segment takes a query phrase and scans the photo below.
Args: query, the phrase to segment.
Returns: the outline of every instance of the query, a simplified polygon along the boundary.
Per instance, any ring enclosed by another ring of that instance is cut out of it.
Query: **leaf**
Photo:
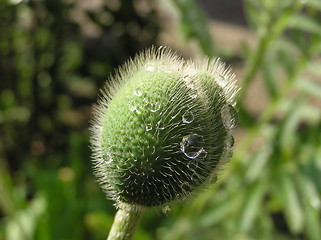
[[[214,225],[221,221],[233,211],[237,206],[238,208],[238,203],[240,200],[240,198],[237,193],[236,195],[231,196],[227,199],[218,204],[213,210],[209,211],[202,216],[200,218],[198,222],[200,227],[209,227]]]
[[[275,75],[275,73],[277,73],[276,65],[275,62],[270,62],[270,59],[267,60],[266,59],[262,65],[262,66],[264,81],[268,94],[272,97],[276,97],[277,95],[277,81]]]
[[[310,240],[319,240],[321,239],[320,222],[319,223],[320,215],[320,210],[315,209],[310,207],[309,207],[305,210],[306,212],[306,228],[305,230]]]
[[[287,223],[290,229],[291,233],[296,234],[300,233],[303,229],[304,223],[304,218],[303,211],[296,188],[295,183],[294,185],[294,180],[290,175],[285,172],[284,172],[280,174],[278,183],[276,183],[278,186],[278,194],[283,207]]]
[[[321,75],[321,69],[320,67],[321,63],[320,59],[315,59],[315,60],[308,63],[307,67],[307,71],[310,73],[319,75],[320,73]],[[321,45],[321,40],[320,43]]]
[[[282,64],[283,69],[286,70],[287,74],[290,76],[292,75],[295,70],[296,64],[295,59],[293,59],[293,55],[289,53],[290,52],[284,49],[280,49],[278,55],[279,60],[280,58],[280,64]]]
[[[12,220],[8,222],[6,234],[6,239],[8,240],[27,239],[33,239],[34,232],[37,225],[37,221],[39,220],[40,216],[44,214],[46,209],[46,203],[44,198],[40,196],[39,196],[33,200],[32,201],[29,206],[29,207],[16,213],[16,214],[12,219]]]
[[[296,130],[302,117],[300,110],[303,108],[304,101],[301,97],[298,100],[292,101],[286,114],[286,118],[282,125],[281,133],[280,138],[281,147],[285,150],[290,150],[292,153],[293,149],[291,147],[294,143],[296,139],[295,137],[296,133],[297,135]]]
[[[316,10],[320,10],[321,12],[321,1],[319,0],[308,0],[304,2],[305,5],[312,8]]]
[[[253,223],[259,211],[265,193],[268,185],[266,184],[265,179],[264,179],[259,182],[255,182],[254,184],[247,188],[248,190],[246,198],[247,199],[243,202],[245,203],[242,209],[243,209],[240,216],[239,227],[241,232],[247,232],[253,227]]]
[[[9,172],[5,166],[4,162],[3,164],[3,159],[0,158],[0,193],[1,191],[0,198],[0,207],[1,213],[5,216],[14,214],[16,207],[17,209],[16,202],[18,201],[16,201],[13,189],[14,189],[13,183]]]
[[[321,98],[321,84],[318,83],[306,78],[300,78],[296,83],[296,85],[297,89],[306,93],[312,96],[314,96],[320,98]]]
[[[298,114],[300,115],[300,120],[303,121],[303,120],[308,122],[316,124],[319,120],[320,122],[321,113],[320,115],[320,110],[317,106],[315,107],[311,105],[305,104],[306,105],[302,106],[301,107]],[[280,108],[283,111],[285,111],[290,108],[291,105],[293,105],[293,100],[289,99],[284,99],[281,101]]]
[[[319,35],[321,35],[321,23],[311,18],[306,15],[300,14],[295,14],[291,19],[289,23],[289,27],[291,28],[298,29],[303,31],[308,32]]]
[[[202,50],[206,55],[213,56],[214,54],[214,42],[210,33],[208,25],[207,20],[204,16],[204,13],[200,9],[198,5],[192,0],[172,0],[173,5],[176,7],[181,17],[180,22],[183,33],[187,39],[195,38],[198,42]]]
[[[264,170],[264,168],[266,165],[268,160],[271,153],[271,146],[268,144],[265,145],[265,146],[260,149],[256,155],[251,161],[251,162],[248,167],[246,172],[245,177],[248,181],[252,182],[256,180]]]
[[[320,196],[318,193],[316,186],[317,183],[313,181],[313,180],[304,169],[302,165],[300,172],[296,178],[299,186],[300,194],[303,198],[305,203],[305,219],[306,217],[305,226],[305,231],[310,240],[321,240],[321,232],[319,220],[320,215],[321,203]]]
[[[247,21],[253,28],[257,29],[262,21],[261,22],[262,17],[262,13],[263,7],[258,1],[250,0],[246,1],[244,1],[244,9],[246,13]]]

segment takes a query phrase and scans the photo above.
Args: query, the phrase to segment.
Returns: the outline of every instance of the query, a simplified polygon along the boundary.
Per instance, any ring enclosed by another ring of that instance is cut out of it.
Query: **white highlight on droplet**
[[[201,158],[205,158],[207,155],[207,153],[204,148],[205,142],[203,136],[196,134],[189,134],[191,135],[184,136],[181,143],[180,144],[180,148],[182,152],[183,152],[185,156],[191,159]]]
[[[156,68],[152,65],[147,65],[149,66],[146,66],[145,70],[146,68],[146,71],[152,71]]]
[[[193,79],[192,78],[188,76],[184,76],[183,79],[183,80],[188,88],[193,89],[195,89],[194,82],[193,84]]]
[[[153,127],[151,123],[147,123],[149,124],[146,124],[146,129],[145,127],[146,131],[151,131]]]
[[[229,104],[225,104],[221,109],[221,113],[222,121],[224,125],[227,129],[231,129],[236,125],[237,121],[237,113],[234,107]]]
[[[192,123],[194,119],[194,115],[192,111],[188,110],[183,114],[182,118],[182,122],[184,123],[188,123],[186,124]]]
[[[234,142],[234,137],[232,135],[228,134],[226,137],[225,143],[225,147],[228,148],[232,148],[234,146],[235,140]]]
[[[134,95],[139,97],[142,96],[142,92],[140,88],[136,88],[138,89],[135,89],[133,93]]]
[[[106,164],[110,164],[113,160],[112,154],[110,153],[103,153],[102,156],[105,163]]]
[[[158,112],[156,111],[160,110],[160,105],[157,101],[157,103],[152,103],[150,104],[150,108],[151,112]]]
[[[156,125],[156,129],[162,130],[165,129],[164,123],[160,120],[161,121],[158,121]]]
[[[167,205],[168,206],[164,206],[162,209],[163,214],[168,215],[171,211],[171,207]]]

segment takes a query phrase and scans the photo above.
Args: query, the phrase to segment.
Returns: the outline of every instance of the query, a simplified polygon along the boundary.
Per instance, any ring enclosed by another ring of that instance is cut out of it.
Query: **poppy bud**
[[[163,205],[187,197],[194,191],[205,184],[211,182],[215,179],[220,167],[231,155],[234,142],[231,131],[236,122],[235,97],[238,90],[235,84],[234,75],[217,59],[204,59],[196,62],[184,60],[176,54],[165,48],[156,49],[152,48],[145,51],[119,69],[115,76],[110,79],[109,84],[101,93],[99,100],[96,106],[91,128],[92,135],[91,142],[95,175],[108,198],[115,200],[117,204],[124,203],[147,207]]]

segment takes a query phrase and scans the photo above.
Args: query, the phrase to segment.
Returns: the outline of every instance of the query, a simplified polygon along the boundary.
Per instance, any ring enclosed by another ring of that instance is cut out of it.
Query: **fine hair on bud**
[[[219,59],[185,60],[169,49],[161,47],[146,50],[119,68],[115,75],[109,79],[108,84],[101,92],[98,102],[94,107],[94,115],[91,125],[91,146],[93,153],[93,158],[94,171],[100,185],[108,197],[113,200],[120,206],[122,203],[149,207],[169,204],[177,200],[183,199],[202,186],[215,180],[222,164],[231,157],[234,141],[231,131],[236,123],[235,98],[238,88],[235,84],[234,76]]]

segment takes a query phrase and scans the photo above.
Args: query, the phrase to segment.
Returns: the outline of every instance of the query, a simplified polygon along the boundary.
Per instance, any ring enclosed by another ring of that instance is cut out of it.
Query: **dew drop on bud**
[[[188,123],[186,124],[192,123],[194,119],[194,115],[193,115],[192,111],[187,110],[183,115],[182,118],[183,123]]]
[[[132,111],[137,111],[137,107],[135,106],[130,106],[129,110],[130,108],[130,111],[134,112]]]
[[[228,129],[231,129],[236,125],[237,121],[237,113],[234,107],[229,104],[225,104],[221,109],[221,115],[224,126]]]
[[[212,184],[217,182],[217,179],[218,181],[217,175],[212,175],[214,176],[210,176],[208,181],[210,181],[208,182]]]
[[[138,89],[135,89],[133,93],[134,95],[140,97],[138,96],[142,96],[142,93],[140,88],[136,88]]]
[[[160,105],[157,103],[152,103],[150,106],[151,110],[150,108],[151,112],[158,112],[156,111],[160,110]]]
[[[226,148],[232,148],[234,145],[234,141],[235,143],[234,138],[232,135],[227,135],[226,140],[226,146],[225,144]]]
[[[112,162],[113,160],[111,153],[103,153],[102,156],[105,163],[106,164],[108,164]]]
[[[223,153],[222,157],[224,160],[228,160],[229,159],[233,156],[233,152],[230,148],[226,148]]]
[[[192,99],[198,98],[197,97],[198,95],[196,91],[192,91],[194,92],[190,92],[189,95]]]
[[[191,159],[202,158],[206,157],[207,154],[205,150],[204,149],[204,144],[205,144],[203,136],[196,134],[189,134],[191,135],[184,136],[180,145],[181,150],[184,154],[186,156]]]
[[[192,78],[189,77],[189,76],[185,76],[184,75],[183,80],[188,88],[193,89],[195,88]]]
[[[167,205],[168,206],[164,206],[162,209],[163,214],[168,215],[171,211],[171,207]]]
[[[153,128],[151,123],[149,123],[147,124],[145,129],[147,130],[145,131],[151,131],[152,129]]]
[[[137,110],[137,108],[133,102],[131,100],[128,105],[129,105],[129,110],[132,111],[132,112]]]
[[[156,128],[160,130],[161,130],[165,129],[164,125],[162,121],[158,121],[156,125]]]
[[[183,79],[183,81],[187,83],[191,81],[191,78],[188,76],[184,76]]]
[[[153,71],[155,67],[153,65],[149,65],[148,66],[147,65],[145,69],[147,70],[145,71]]]
[[[207,153],[203,148],[199,153],[198,158],[206,158],[207,154]]]

